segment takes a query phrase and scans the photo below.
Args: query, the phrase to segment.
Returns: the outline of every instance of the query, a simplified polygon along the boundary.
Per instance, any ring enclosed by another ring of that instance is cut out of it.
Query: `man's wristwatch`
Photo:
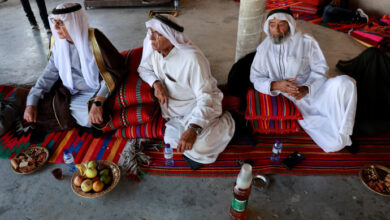
[[[189,128],[195,131],[197,135],[200,135],[203,129],[200,127],[196,127],[191,124],[189,124],[188,128]]]
[[[102,103],[99,101],[93,101],[93,105],[94,104],[98,107],[102,106]]]

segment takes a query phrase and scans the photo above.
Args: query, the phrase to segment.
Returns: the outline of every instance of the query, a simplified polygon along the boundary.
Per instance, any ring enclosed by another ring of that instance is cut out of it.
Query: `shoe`
[[[46,29],[46,33],[48,34],[52,34],[52,32],[50,28],[48,29]]]
[[[368,15],[361,9],[359,7],[356,11],[358,16],[360,17],[360,22],[363,23],[368,23],[369,19]]]
[[[349,146],[346,146],[345,148],[348,152],[352,154],[356,154],[357,153],[359,149],[359,145],[357,141],[353,138],[351,138],[352,142],[353,143]]]
[[[32,25],[32,29],[35,30],[39,30],[39,25]]]
[[[193,170],[197,170],[199,169],[204,165],[202,164],[192,160],[183,154],[182,156],[185,161],[190,167]]]

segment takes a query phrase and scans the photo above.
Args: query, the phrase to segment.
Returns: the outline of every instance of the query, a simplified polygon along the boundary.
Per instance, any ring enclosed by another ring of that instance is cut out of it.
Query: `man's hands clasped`
[[[300,100],[301,99],[307,95],[309,91],[307,86],[300,86],[296,83],[293,82],[297,79],[295,78],[291,79],[288,79],[280,81],[276,81],[271,83],[271,91],[276,90],[278,90],[284,93],[286,93],[290,96],[294,97],[296,100]]]

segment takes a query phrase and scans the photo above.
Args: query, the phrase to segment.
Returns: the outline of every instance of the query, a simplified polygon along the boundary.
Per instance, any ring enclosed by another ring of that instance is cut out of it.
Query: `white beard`
[[[271,40],[274,44],[281,44],[288,40],[291,34],[290,35],[290,31],[288,31],[285,35],[280,37],[276,37],[270,36]]]

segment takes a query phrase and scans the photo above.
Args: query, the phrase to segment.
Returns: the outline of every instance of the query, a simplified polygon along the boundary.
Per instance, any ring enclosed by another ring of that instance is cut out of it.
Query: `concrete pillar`
[[[240,0],[240,7],[238,23],[238,27],[236,49],[236,53],[235,60],[238,61],[242,57],[251,52],[255,51],[261,40],[262,28],[263,21],[266,5],[266,0]]]

